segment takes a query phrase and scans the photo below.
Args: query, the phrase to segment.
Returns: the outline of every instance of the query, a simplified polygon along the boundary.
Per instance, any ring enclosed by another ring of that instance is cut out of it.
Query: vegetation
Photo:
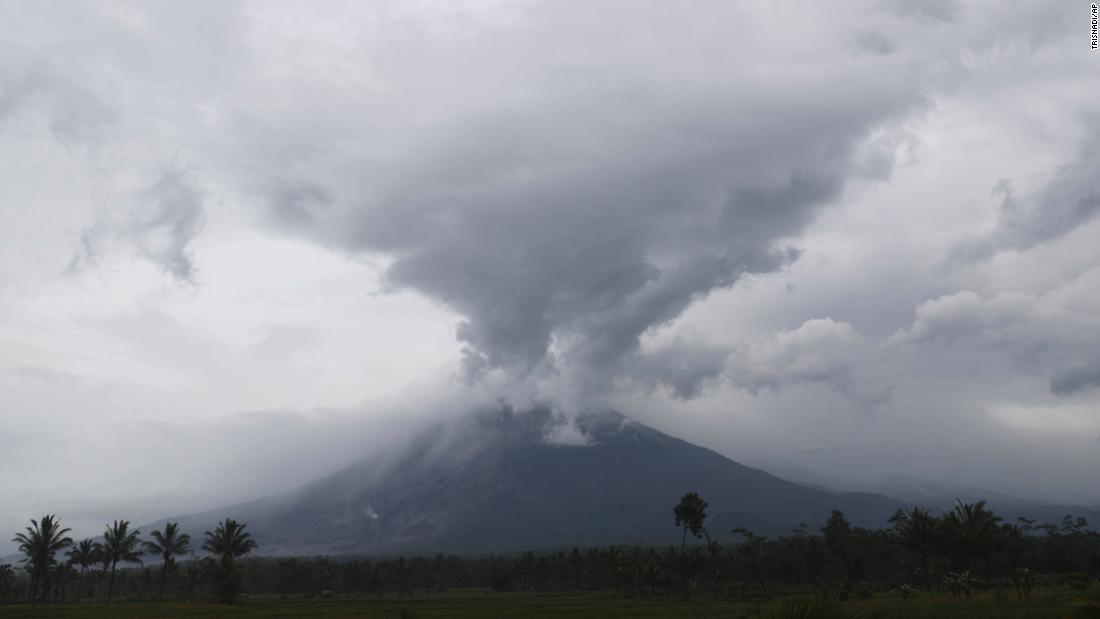
[[[73,543],[71,539],[65,535],[70,529],[61,527],[57,518],[53,515],[45,515],[39,520],[31,519],[31,525],[22,533],[17,533],[12,541],[17,542],[19,549],[25,556],[25,567],[30,575],[30,598],[32,602],[45,600],[49,593],[50,576],[56,572],[56,553]]]
[[[958,504],[940,516],[920,508],[898,511],[881,530],[853,526],[836,510],[819,527],[799,526],[788,535],[768,538],[742,528],[723,536],[707,530],[706,500],[689,492],[674,507],[670,518],[681,544],[662,548],[616,546],[477,556],[247,558],[257,547],[243,524],[228,518],[206,533],[198,550],[173,522],[142,540],[125,519],[112,522],[100,542],[88,539],[73,544],[55,516],[43,516],[15,538],[24,557],[22,571],[0,564],[0,599],[15,616],[30,604],[41,617],[63,609],[74,616],[97,616],[118,595],[110,616],[423,616],[514,616],[566,614],[573,616],[646,616],[841,617],[926,616],[993,617],[1095,616],[1100,605],[1090,590],[1100,571],[1100,536],[1084,519],[1067,516],[1059,523],[1042,524],[1023,519],[1008,524],[982,502]],[[157,558],[151,567],[126,568],[141,562],[142,553]]]
[[[70,549],[66,554],[69,564],[75,567],[79,567],[76,600],[80,600],[85,575],[88,569],[94,565],[97,561],[97,555],[100,551],[92,539],[84,539]]]
[[[102,551],[105,565],[110,564],[110,574],[106,602],[109,606],[113,596],[116,573],[116,569],[119,562],[128,563],[141,563],[139,530],[129,530],[129,522],[125,520],[116,520],[104,531],[104,541],[102,545]]]
[[[683,532],[681,547],[681,551],[685,549],[688,531],[692,534],[695,539],[705,536],[710,541],[709,534],[704,525],[706,517],[705,509],[709,506],[696,492],[689,492],[683,496],[678,504],[673,508],[676,526],[682,528]]]
[[[190,535],[180,532],[178,523],[167,522],[163,532],[155,530],[151,533],[152,540],[143,541],[142,546],[147,554],[160,557],[162,561],[158,591],[158,599],[163,599],[164,590],[168,573],[175,568],[175,558],[186,555],[191,550]]]
[[[245,526],[232,519],[227,519],[219,524],[213,532],[206,531],[203,548],[219,558],[214,574],[220,601],[227,604],[234,604],[240,591],[241,575],[236,559],[248,554],[256,548],[256,543],[251,539],[250,534],[244,531]]]

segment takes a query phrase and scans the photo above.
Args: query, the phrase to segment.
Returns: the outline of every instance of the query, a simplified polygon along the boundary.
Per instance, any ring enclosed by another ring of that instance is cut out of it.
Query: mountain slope
[[[762,533],[785,533],[802,521],[816,527],[835,509],[842,509],[854,524],[879,527],[902,504],[877,494],[833,493],[792,483],[735,462],[715,452],[669,436],[615,413],[581,416],[572,428],[547,410],[518,413],[505,409],[470,416],[459,423],[438,426],[416,439],[403,456],[384,461],[366,460],[291,492],[214,511],[177,518],[187,532],[199,533],[226,515],[246,522],[264,554],[391,552],[420,550],[485,551],[554,546],[619,543],[674,543],[678,538],[670,509],[684,492],[697,491],[710,503],[708,526],[717,534],[727,536],[730,528],[743,525]]]

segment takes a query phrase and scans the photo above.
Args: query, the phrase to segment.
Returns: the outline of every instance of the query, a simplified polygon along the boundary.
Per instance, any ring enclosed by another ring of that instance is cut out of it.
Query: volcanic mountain
[[[459,422],[443,423],[420,435],[396,457],[369,458],[290,492],[204,513],[178,517],[183,530],[196,536],[226,516],[244,521],[259,544],[260,554],[341,554],[452,551],[481,552],[603,544],[675,544],[679,539],[671,508],[685,492],[698,491],[709,503],[708,529],[724,538],[732,527],[744,526],[759,533],[787,533],[801,522],[817,528],[835,508],[843,511],[854,524],[881,527],[901,503],[878,494],[834,493],[792,483],[658,431],[615,412],[583,415],[569,421],[545,408],[519,413],[507,407],[468,415]]]

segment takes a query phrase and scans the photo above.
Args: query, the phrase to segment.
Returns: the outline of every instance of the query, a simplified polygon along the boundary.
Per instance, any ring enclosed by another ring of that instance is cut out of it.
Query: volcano
[[[420,435],[396,455],[370,457],[290,492],[199,514],[170,518],[195,537],[227,516],[245,522],[264,555],[309,554],[392,554],[402,552],[486,552],[608,544],[666,545],[680,543],[671,508],[686,491],[699,492],[709,503],[707,527],[714,535],[725,538],[733,527],[745,527],[762,534],[788,533],[802,522],[816,529],[834,509],[842,510],[853,524],[881,527],[902,503],[878,494],[832,492],[793,483],[741,464],[711,450],[677,439],[613,411],[582,415],[570,420],[546,409],[518,412],[505,407],[464,416],[461,420],[437,425]]]

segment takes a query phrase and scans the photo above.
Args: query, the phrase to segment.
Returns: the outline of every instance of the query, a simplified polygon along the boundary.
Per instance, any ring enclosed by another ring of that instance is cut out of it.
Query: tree
[[[158,599],[163,599],[167,573],[175,567],[175,558],[187,554],[191,548],[190,535],[179,532],[179,523],[167,522],[164,531],[155,530],[150,534],[153,539],[144,542],[143,547],[146,553],[160,557],[162,561],[158,590]]]
[[[0,603],[6,602],[11,582],[15,579],[15,574],[11,565],[5,563],[0,565]]]
[[[960,499],[953,510],[944,516],[944,532],[950,540],[962,546],[970,555],[983,557],[987,573],[990,571],[992,554],[1001,538],[1001,531],[999,525],[1002,519],[984,506],[986,502],[982,500],[972,504],[964,504]]]
[[[94,563],[98,564],[100,569],[97,578],[97,584],[96,588],[97,596],[103,597],[102,587],[107,575],[110,570],[111,560],[103,544],[99,542],[94,543],[93,555],[95,559]]]
[[[766,538],[757,535],[746,528],[740,527],[732,530],[733,534],[743,536],[743,540],[736,548],[738,556],[746,558],[748,565],[748,571],[760,587],[765,599],[769,599],[767,584],[769,572],[766,560]]]
[[[705,536],[709,543],[710,539],[704,526],[706,515],[705,510],[708,506],[707,502],[695,492],[689,492],[682,497],[677,505],[673,508],[676,526],[683,529],[681,552],[683,552],[686,542],[687,534],[689,530],[696,539]]]
[[[77,601],[79,601],[83,593],[82,589],[83,581],[87,568],[93,565],[98,561],[96,544],[90,539],[84,539],[69,550],[66,555],[70,564],[79,566],[77,593]]]
[[[895,535],[903,547],[912,552],[916,553],[920,559],[925,589],[931,589],[931,581],[929,567],[929,558],[940,536],[940,530],[939,521],[926,510],[914,506],[911,510],[898,509],[894,516],[887,521],[893,525]]]
[[[54,555],[71,544],[73,540],[65,535],[71,530],[61,527],[59,520],[53,515],[45,515],[39,521],[31,519],[31,526],[26,527],[26,533],[17,533],[12,541],[18,543],[19,551],[25,555],[24,563],[31,575],[31,598],[32,604],[41,585],[41,600],[45,602],[49,589],[50,569],[55,562]]]
[[[863,559],[855,553],[853,547],[853,529],[840,510],[832,510],[831,515],[821,529],[825,546],[835,561],[839,562],[844,575],[844,582],[841,600],[846,600],[851,593],[855,582],[862,569]]]
[[[205,531],[202,548],[220,558],[219,568],[215,573],[218,583],[219,597],[223,603],[234,604],[240,588],[240,576],[236,559],[248,554],[258,546],[245,529],[245,525],[227,517],[223,522],[218,524],[214,531]]]
[[[110,565],[110,577],[106,602],[109,606],[112,599],[117,566],[119,562],[130,563],[142,563],[140,548],[140,530],[129,530],[130,521],[122,520],[116,520],[105,530],[102,548],[106,559],[105,563]]]
[[[64,601],[68,583],[71,582],[72,578],[76,573],[72,565],[67,562],[62,562],[55,565],[53,569],[53,576],[51,579],[54,584],[54,590],[53,599],[56,601]]]

